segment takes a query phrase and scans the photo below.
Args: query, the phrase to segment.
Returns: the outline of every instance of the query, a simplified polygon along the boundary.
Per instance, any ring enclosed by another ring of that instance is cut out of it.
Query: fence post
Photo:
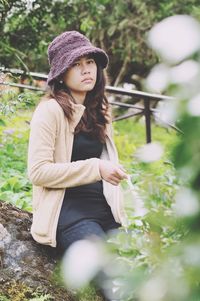
[[[145,99],[144,100],[144,114],[145,118],[146,132],[146,143],[151,143],[151,115],[150,104],[149,100]]]

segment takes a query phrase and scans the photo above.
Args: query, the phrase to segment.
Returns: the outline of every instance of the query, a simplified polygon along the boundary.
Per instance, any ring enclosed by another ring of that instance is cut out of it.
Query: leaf
[[[6,122],[2,119],[0,119],[0,126],[6,126]]]
[[[117,29],[117,26],[116,25],[112,25],[112,27],[111,25],[107,32],[110,37],[114,34]]]

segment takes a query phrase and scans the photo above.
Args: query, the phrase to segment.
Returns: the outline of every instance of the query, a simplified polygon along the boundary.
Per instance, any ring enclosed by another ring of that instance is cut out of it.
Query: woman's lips
[[[82,81],[82,82],[87,83],[89,83],[93,81],[93,79],[91,78],[87,78],[83,80]]]

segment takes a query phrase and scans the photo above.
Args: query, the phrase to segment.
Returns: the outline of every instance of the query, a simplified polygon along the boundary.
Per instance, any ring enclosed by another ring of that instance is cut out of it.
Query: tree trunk
[[[0,299],[2,295],[6,296],[12,300],[20,301],[27,300],[32,297],[37,293],[48,294],[52,297],[47,300],[64,301],[71,301],[75,300],[71,294],[62,286],[58,280],[58,274],[55,273],[55,267],[58,270],[59,257],[54,248],[43,246],[34,241],[30,233],[30,229],[32,214],[17,208],[0,200]]]

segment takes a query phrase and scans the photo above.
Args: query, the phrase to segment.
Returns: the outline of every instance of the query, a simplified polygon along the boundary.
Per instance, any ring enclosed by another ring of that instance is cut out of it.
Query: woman
[[[33,238],[38,242],[65,250],[75,241],[94,235],[102,237],[110,230],[117,228],[126,222],[119,185],[122,180],[127,178],[126,171],[118,164],[117,153],[112,139],[111,124],[108,109],[108,101],[104,94],[105,86],[105,78],[103,72],[108,63],[108,58],[105,52],[101,49],[93,46],[85,36],[75,31],[69,31],[61,34],[52,41],[48,48],[48,57],[50,65],[50,69],[47,82],[50,89],[49,95],[40,102],[32,116],[28,155],[28,174],[33,186],[33,220],[31,231]]]

